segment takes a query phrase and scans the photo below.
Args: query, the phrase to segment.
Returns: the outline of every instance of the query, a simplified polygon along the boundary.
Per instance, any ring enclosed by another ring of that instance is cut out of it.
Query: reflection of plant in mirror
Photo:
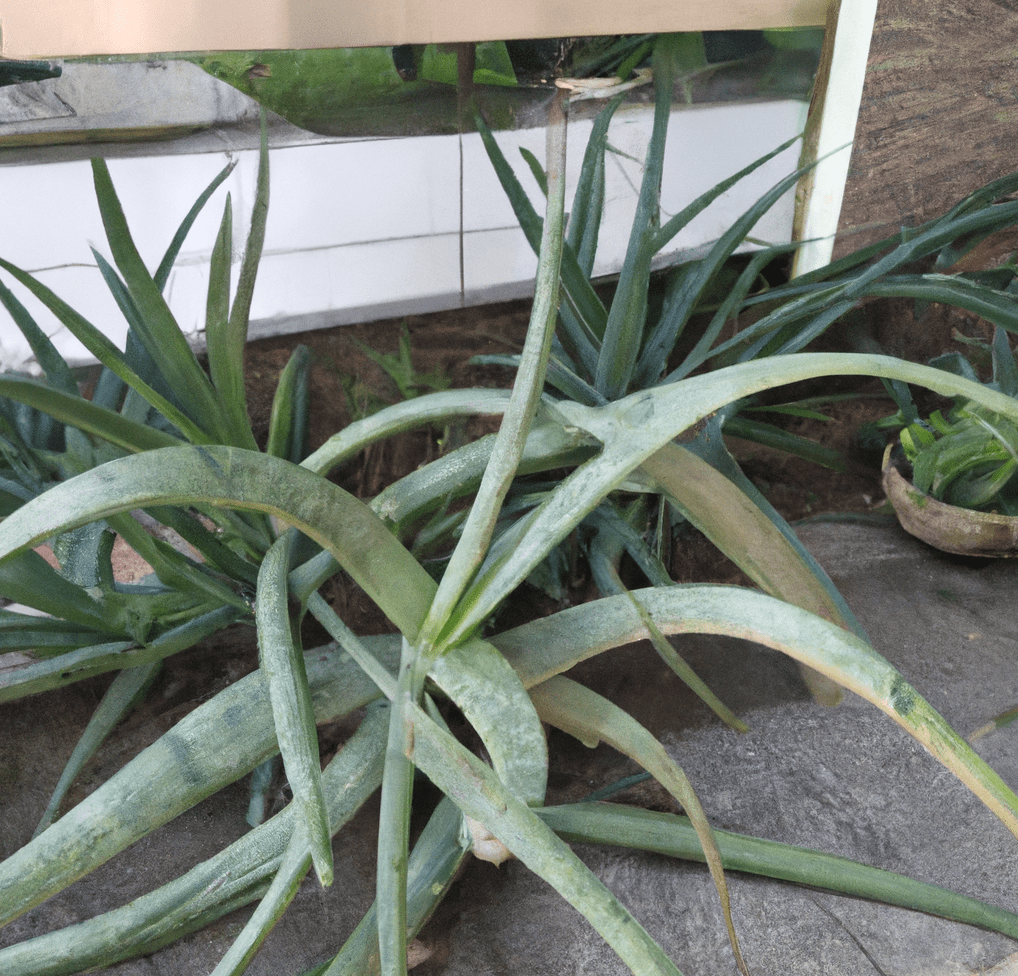
[[[618,841],[707,861],[742,970],[722,867],[726,864],[923,908],[1018,935],[1016,916],[928,886],[811,852],[714,834],[681,767],[636,719],[565,675],[575,664],[635,639],[697,632],[733,635],[771,645],[866,699],[920,741],[1018,836],[1018,798],[870,645],[838,624],[839,604],[783,546],[783,536],[687,448],[712,414],[773,386],[837,374],[885,376],[972,399],[1018,420],[1015,401],[948,373],[879,356],[799,354],[741,363],[594,401],[546,394],[563,254],[565,120],[559,113],[549,127],[548,193],[532,318],[513,390],[449,390],[409,399],[350,425],[305,459],[255,451],[239,421],[244,405],[237,350],[243,317],[223,316],[223,265],[210,287],[210,375],[191,373],[185,404],[174,405],[132,367],[143,350],[163,357],[149,373],[154,380],[190,361],[191,352],[170,336],[168,310],[136,253],[103,165],[96,166],[98,192],[136,343],[129,357],[96,341],[105,363],[120,370],[143,419],[154,406],[173,426],[155,427],[43,384],[1,379],[0,389],[13,400],[46,410],[120,456],[44,490],[0,522],[1,582],[13,587],[34,546],[56,535],[98,532],[139,506],[177,520],[195,508],[232,530],[242,551],[222,553],[201,539],[218,561],[203,568],[172,560],[160,597],[178,580],[183,595],[255,611],[261,668],[208,700],[0,866],[0,924],[28,911],[157,827],[280,752],[294,796],[287,809],[188,873],[106,915],[0,950],[0,971],[27,976],[55,957],[61,972],[79,972],[152,951],[246,903],[259,905],[216,970],[216,976],[242,972],[312,866],[324,885],[334,878],[331,837],[381,787],[375,905],[321,972],[406,974],[407,940],[425,924],[479,837],[485,857],[513,855],[575,906],[638,976],[678,975],[676,965],[564,841]],[[816,613],[747,587],[664,585],[592,601],[507,630],[485,628],[493,613],[560,542],[623,485],[661,491],[715,526],[768,589],[802,598]],[[52,592],[25,593],[54,615],[32,634],[72,632],[72,648],[49,642],[29,667],[3,678],[6,698],[152,662],[181,646],[173,629],[111,642],[96,624],[121,593],[54,574]],[[545,808],[549,743],[544,722],[590,745],[603,740],[650,771],[688,815],[661,815],[604,803]],[[473,415],[501,415],[499,433],[468,444],[395,482],[370,501],[357,500],[325,477],[339,464],[392,433]],[[318,592],[323,583],[342,569],[391,621],[395,634],[357,637]],[[465,516],[441,580],[432,579],[404,543],[452,499],[466,503]],[[496,537],[496,526],[517,475],[556,472],[554,486]],[[410,842],[410,803],[418,770],[445,793],[415,845]],[[359,728],[325,770],[321,770],[315,724],[350,715]],[[302,654],[299,623],[310,612],[337,643]],[[490,763],[466,749],[445,724],[454,707],[473,729]],[[30,277],[3,265],[85,336],[88,326]],[[210,400],[217,429],[207,432],[188,412],[192,387]],[[104,553],[82,534],[80,545],[108,583]]]

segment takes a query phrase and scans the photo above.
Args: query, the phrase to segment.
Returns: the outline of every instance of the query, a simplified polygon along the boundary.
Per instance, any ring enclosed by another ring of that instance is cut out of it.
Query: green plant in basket
[[[953,408],[946,418],[940,411],[932,412],[927,425],[917,422],[901,431],[902,448],[912,465],[913,483],[919,491],[956,506],[976,510],[997,511],[1012,516],[1018,514],[1018,501],[1014,496],[1014,477],[1018,467],[1018,427],[1007,418],[972,405]]]
[[[947,412],[933,410],[926,421],[917,418],[899,431],[901,447],[912,469],[912,482],[918,490],[950,505],[978,511],[993,511],[1010,516],[1018,515],[1018,478],[1018,426],[1009,418],[968,400],[957,398]],[[988,386],[1012,397],[1018,397],[1018,368],[1005,331],[997,327],[992,344],[978,343],[992,363],[992,377]],[[976,381],[975,371],[969,361],[958,353],[933,362]],[[899,408],[899,416],[915,415],[915,406],[908,399]]]
[[[57,396],[42,404],[38,385],[11,381],[4,394],[58,412],[58,419],[123,453],[41,492],[0,522],[0,559],[15,560],[41,542],[136,510],[201,512],[235,529],[256,576],[251,588],[261,667],[204,703],[70,811],[0,864],[0,924],[25,913],[163,823],[280,752],[293,793],[293,803],[219,854],[117,910],[0,950],[0,970],[12,974],[81,972],[156,949],[246,903],[259,903],[215,974],[242,972],[312,866],[323,885],[334,880],[331,840],[369,796],[381,789],[376,905],[317,973],[406,973],[406,942],[425,922],[472,851],[495,861],[514,855],[578,909],[636,974],[677,974],[679,970],[634,918],[574,854],[566,841],[619,842],[708,862],[743,972],[722,869],[725,864],[915,906],[1018,935],[1018,918],[998,909],[876,869],[713,831],[682,769],[635,719],[566,675],[575,663],[636,639],[693,632],[732,634],[773,646],[882,709],[937,757],[1018,835],[1018,798],[865,640],[840,625],[839,603],[782,544],[783,535],[687,449],[684,437],[730,404],[785,383],[837,374],[882,376],[973,399],[1014,419],[1018,412],[1011,398],[944,372],[879,356],[799,354],[741,363],[593,402],[547,394],[564,257],[564,119],[559,101],[549,128],[548,193],[532,319],[512,391],[452,390],[420,396],[357,421],[300,462],[221,437],[153,442],[152,427]],[[808,609],[746,587],[665,585],[609,596],[506,631],[487,629],[492,614],[566,537],[622,487],[661,491],[708,523],[773,592],[807,593]],[[589,743],[604,740],[648,769],[682,805],[686,818],[604,804],[544,805],[549,761],[545,722]],[[477,414],[502,415],[499,433],[463,446],[389,486],[369,502],[356,499],[328,480],[327,473],[370,444],[403,430]],[[323,582],[343,569],[392,622],[394,634],[363,639],[352,632],[318,593]],[[416,526],[432,521],[452,500],[465,499],[467,512],[440,580],[434,580],[407,547]],[[94,675],[158,657],[158,641],[141,634],[113,655],[85,645],[59,656],[77,653]],[[518,476],[565,471],[541,498],[496,532],[510,489]],[[358,729],[324,771],[320,767],[316,726],[366,707]],[[445,795],[415,845],[410,844],[409,820],[415,770],[430,778]],[[449,732],[444,719],[451,701],[474,729],[490,762],[484,762]],[[310,612],[336,643],[303,653],[297,624]],[[118,225],[118,253],[140,295],[155,297],[123,245],[130,235]],[[149,404],[159,393],[134,372],[124,382]],[[210,369],[214,390],[224,382],[230,359]],[[58,621],[67,610],[55,599],[50,610]]]

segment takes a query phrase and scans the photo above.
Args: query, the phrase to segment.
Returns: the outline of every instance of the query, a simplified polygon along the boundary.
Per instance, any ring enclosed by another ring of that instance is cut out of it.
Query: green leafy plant
[[[927,421],[916,419],[899,431],[901,446],[912,467],[912,482],[919,491],[955,506],[980,511],[995,511],[1012,516],[1018,514],[1018,478],[1018,427],[1010,419],[969,400],[957,398],[947,413],[933,410]],[[1005,332],[997,327],[992,345],[979,344],[992,361],[991,387],[1011,397],[1018,397],[1018,367]],[[970,362],[958,353],[933,362],[976,381],[977,376]],[[901,405],[897,417],[916,414],[915,408],[910,399]]]
[[[0,376],[0,497],[6,500],[4,515],[63,480],[129,452],[182,443],[229,443],[249,449],[257,448],[246,410],[241,362],[268,205],[267,149],[264,141],[252,222],[235,297],[230,301],[232,210],[228,196],[212,258],[206,322],[208,373],[202,368],[161,296],[174,262],[194,220],[233,167],[225,167],[206,188],[185,217],[154,274],[149,275],[135,249],[105,163],[93,163],[96,192],[116,268],[95,251],[98,265],[129,326],[125,352],[120,352],[95,327],[34,278],[4,260],[0,265],[48,308],[102,364],[91,398],[85,399],[70,368],[14,293],[0,281],[0,300],[25,335],[45,376],[42,381],[8,374]],[[33,551],[7,563],[2,571],[4,596],[50,615],[42,618],[13,609],[0,610],[0,650],[32,650],[40,660],[3,678],[0,700],[56,687],[106,670],[119,654],[144,645],[148,650],[112,684],[69,762],[39,828],[49,824],[78,771],[158,671],[161,660],[238,621],[254,622],[250,604],[260,560],[274,536],[264,517],[239,516],[214,509],[162,507],[118,515],[51,540],[60,566],[54,569]],[[309,351],[297,348],[282,373],[273,405],[266,451],[297,462],[305,455]],[[127,586],[114,580],[111,559],[114,536],[120,536],[152,566],[154,579]],[[170,530],[189,545],[175,547],[159,538]]]
[[[589,139],[571,210],[563,260],[560,323],[548,370],[548,391],[594,406],[719,367],[800,351],[869,296],[902,297],[952,304],[983,316],[1001,329],[1018,330],[1018,311],[1007,270],[951,275],[942,273],[987,236],[1018,221],[1018,202],[1007,199],[1018,187],[1015,174],[976,191],[943,216],[862,249],[825,268],[778,285],[762,273],[794,250],[795,245],[768,246],[750,236],[758,220],[811,169],[807,166],[775,184],[700,257],[669,272],[661,295],[651,271],[656,257],[696,217],[727,190],[790,145],[786,144],[711,189],[665,221],[659,205],[666,138],[674,85],[685,56],[686,35],[662,38],[654,49],[655,117],[625,261],[609,302],[604,304],[591,281],[601,225],[609,125],[622,100],[616,96],[599,116]],[[702,510],[663,492],[667,505],[650,503],[646,492],[637,504],[602,506],[583,524],[579,542],[592,567],[617,564],[625,551],[649,582],[665,579],[672,521],[687,518],[766,590],[816,610],[809,600],[832,600],[842,620],[860,632],[821,569],[813,563],[783,519],[744,474],[724,446],[723,433],[774,447],[837,470],[845,467],[841,455],[760,419],[764,412],[822,418],[815,401],[774,405],[750,395],[725,405],[682,438],[684,472],[673,469],[677,480],[690,478],[693,466],[720,491],[737,492],[740,505],[753,507],[785,537],[781,544],[766,530],[771,548],[787,547],[796,578],[780,590],[746,559],[744,526],[717,525],[710,491],[705,489]],[[537,249],[542,221],[491,132],[478,117],[478,127],[504,189],[530,244]],[[563,591],[562,576],[570,562],[561,551],[550,555],[539,580],[552,594]],[[515,490],[535,504],[544,488],[522,482]],[[524,152],[529,169],[542,187],[546,183],[538,161]],[[617,591],[611,578],[594,569],[602,593]],[[748,243],[758,246],[739,266],[731,260]],[[501,356],[482,360],[516,365],[517,357]],[[933,266],[927,273],[916,271],[924,262]]]
[[[678,973],[674,963],[569,848],[567,840],[631,839],[632,845],[708,861],[740,960],[722,866],[746,867],[762,851],[764,872],[925,908],[1018,935],[1014,915],[863,866],[843,865],[832,882],[825,856],[713,832],[683,771],[635,719],[565,675],[575,663],[635,639],[693,632],[738,635],[776,648],[879,707],[937,757],[1018,835],[1018,798],[866,640],[840,625],[847,612],[766,515],[688,446],[718,412],[766,389],[823,375],[876,375],[966,397],[1018,420],[1013,399],[946,372],[875,355],[780,354],[625,392],[625,372],[605,363],[613,396],[548,396],[560,283],[578,282],[563,237],[565,123],[557,101],[549,128],[548,189],[533,314],[513,390],[452,390],[415,397],[355,422],[303,460],[255,450],[242,426],[243,388],[236,374],[243,316],[222,314],[221,275],[213,275],[218,338],[210,334],[210,379],[174,339],[152,377],[188,369],[187,402],[175,406],[117,352],[93,340],[139,403],[155,406],[171,431],[28,380],[0,379],[5,396],[45,411],[116,456],[47,487],[0,522],[0,568],[18,564],[42,541],[111,524],[137,508],[162,513],[167,525],[195,509],[234,534],[225,554],[194,532],[219,560],[204,568],[166,556],[187,585],[169,593],[198,601],[183,610],[188,637],[215,598],[231,617],[254,610],[261,667],[200,706],[75,807],[0,865],[0,923],[31,909],[150,831],[280,752],[294,802],[229,848],[155,891],[101,917],[0,950],[4,973],[77,972],[148,952],[252,900],[260,904],[215,972],[241,973],[312,865],[323,884],[333,879],[331,836],[380,787],[377,902],[322,973],[406,973],[406,939],[423,925],[470,852],[495,860],[514,855],[576,906],[636,974]],[[494,613],[556,546],[622,487],[663,493],[726,543],[766,591],[710,585],[665,585],[609,596],[503,632],[487,627]],[[111,644],[96,623],[116,587],[95,590],[55,574],[47,609],[78,641],[16,674],[4,689],[8,699],[93,674],[149,664],[181,643],[152,604],[150,628]],[[686,818],[599,804],[545,808],[547,744],[543,722],[588,742],[607,741],[650,771],[683,806]],[[500,432],[451,452],[362,502],[329,481],[325,475],[366,446],[400,431],[478,414],[501,415]],[[95,166],[114,261],[132,300],[124,305],[170,328],[156,281],[140,264],[102,164]],[[317,591],[342,568],[393,623],[392,636],[359,639]],[[436,582],[407,547],[415,531],[461,498],[467,507],[441,579]],[[322,772],[315,726],[368,705],[358,730]],[[408,842],[414,770],[424,773],[445,795],[415,846]],[[568,472],[498,532],[512,485],[522,474]],[[465,748],[444,726],[446,701],[454,703],[483,742],[490,765]],[[336,641],[304,655],[297,624],[310,612]],[[29,277],[3,264],[83,335],[93,335],[73,312]],[[202,429],[186,407],[212,397],[220,412]],[[12,570],[0,580],[6,591],[19,577]],[[146,349],[147,332],[131,324]]]
[[[420,395],[426,391],[440,391],[450,388],[451,379],[440,367],[426,372],[419,372],[414,368],[409,331],[405,322],[401,326],[398,353],[381,353],[362,342],[355,343],[364,355],[381,369],[393,384],[402,399],[409,399]],[[387,401],[353,375],[339,372],[350,415],[355,419],[362,419],[387,405]]]

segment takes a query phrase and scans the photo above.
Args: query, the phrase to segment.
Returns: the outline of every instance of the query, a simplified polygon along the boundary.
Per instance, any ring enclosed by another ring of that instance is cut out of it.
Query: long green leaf
[[[413,720],[412,761],[469,816],[485,825],[498,839],[533,871],[550,884],[587,919],[632,970],[642,976],[681,976],[678,970],[644,929],[571,850],[543,824],[533,811],[510,793],[490,769],[440,728],[416,704],[408,707]]]
[[[594,122],[585,152],[569,217],[567,242],[577,256],[577,260],[584,274],[589,278],[592,274],[603,210],[605,190],[605,154],[607,150],[608,129],[615,112],[622,102],[622,95],[614,97],[598,115]]]
[[[1,258],[0,265],[22,284],[52,312],[76,339],[80,341],[92,355],[124,381],[184,433],[193,443],[211,442],[211,438],[184,414],[142,379],[128,363],[125,357],[103,333],[35,278]]]
[[[319,474],[326,474],[371,444],[388,437],[432,423],[439,424],[459,417],[496,415],[504,413],[510,397],[509,391],[490,389],[467,389],[443,391],[418,397],[392,405],[348,426],[333,436],[302,462],[302,466]]]
[[[581,354],[593,347],[598,347],[607,319],[607,312],[571,248],[567,246],[563,249],[562,270],[562,286],[577,317],[572,327],[574,349]],[[476,120],[478,130],[493,166],[528,241],[535,253],[539,255],[543,229],[543,222],[498,146],[492,133],[479,115]],[[570,320],[566,318],[566,324],[570,326]]]
[[[61,929],[0,950],[0,966],[6,972],[48,972],[56,976],[70,976],[85,969],[111,965],[134,956],[148,954],[260,897],[278,866],[294,830],[296,809],[290,806],[180,877],[120,907],[67,929]],[[322,774],[332,824],[338,831],[380,784],[388,708],[371,706],[362,723]],[[266,721],[259,726],[263,734],[271,734],[271,715],[265,708]],[[210,702],[200,707],[210,711],[216,707]]]
[[[234,302],[230,315],[229,328],[223,350],[228,353],[228,362],[224,366],[232,365],[233,376],[228,384],[231,392],[226,402],[239,404],[243,397],[243,346],[247,336],[251,304],[264,243],[269,203],[269,172],[267,122],[267,115],[263,106],[260,113],[260,142],[259,163],[254,204],[252,210],[251,223]],[[247,426],[246,416],[239,418]]]
[[[469,443],[407,475],[384,490],[370,504],[399,537],[418,523],[422,516],[452,500],[471,494],[479,484],[492,450],[493,436]],[[589,458],[594,451],[594,442],[577,431],[571,431],[541,415],[530,433],[517,472],[517,476],[571,466]]]
[[[263,130],[263,150],[261,155],[252,224],[232,313],[230,307],[230,276],[232,268],[232,207],[228,196],[218,238],[212,254],[206,312],[207,355],[212,382],[223,405],[236,444],[253,449],[257,446],[248,416],[244,376],[244,347],[248,333],[250,306],[265,227],[268,187],[267,160]]]
[[[671,299],[668,315],[663,317],[647,341],[635,374],[638,385],[648,385],[657,381],[678,333],[691,315],[708,284],[718,270],[744,241],[754,225],[776,202],[797,183],[805,170],[799,170],[780,181],[758,199],[715,243],[706,257],[695,263],[694,270],[684,278],[681,292]],[[714,340],[713,330],[708,329],[676,370],[669,374],[670,381],[690,374],[704,361]],[[772,156],[786,147],[787,143],[768,155]],[[668,225],[661,232],[663,238]]]
[[[160,290],[164,289],[170,273],[185,239],[198,216],[214,192],[229,176],[236,165],[236,160],[231,160],[213,179],[196,200],[177,229],[153,277],[154,281]]]
[[[0,610],[0,647],[3,651],[16,650],[32,650],[40,657],[50,656],[56,653],[94,643],[97,637],[95,630],[83,630],[79,625],[72,622],[50,617],[41,617],[34,614],[23,614],[6,610]],[[109,633],[107,637],[115,636]]]
[[[470,582],[486,554],[502,503],[518,468],[542,393],[554,332],[563,244],[566,148],[566,120],[562,104],[564,96],[561,92],[550,111],[547,131],[548,201],[539,255],[534,302],[523,350],[512,393],[473,504],[443,576],[423,629],[422,641],[434,643],[462,593]]]
[[[854,354],[802,353],[740,364],[642,392],[597,409],[563,401],[555,407],[570,425],[590,433],[605,445],[601,453],[565,478],[557,490],[516,528],[491,555],[457,608],[455,621],[444,638],[453,644],[474,630],[491,613],[497,604],[529,575],[551,547],[561,540],[635,469],[689,427],[725,405],[761,391],[803,379],[832,375],[874,375],[925,385],[942,395],[963,395],[1018,420],[1018,404],[1013,399],[946,372],[886,357]]]
[[[748,969],[741,953],[731,912],[730,900],[721,860],[708,819],[691,783],[683,770],[672,760],[658,740],[626,712],[601,696],[566,677],[558,675],[532,688],[531,695],[541,718],[592,747],[602,740],[640,764],[681,804],[694,827],[718,894],[733,954],[740,972],[748,976]]]
[[[229,441],[231,432],[220,401],[210,380],[202,369],[169,308],[159,288],[146,268],[135,246],[105,162],[100,159],[92,159],[93,175],[100,212],[115,262],[125,282],[138,314],[135,330],[170,386],[196,417],[200,417],[217,440]]]
[[[658,248],[656,238],[660,223],[660,195],[666,137],[672,104],[677,34],[659,35],[655,43],[653,63],[655,90],[655,107],[652,133],[644,164],[644,174],[627,250],[616,291],[609,312],[594,380],[595,388],[608,399],[618,399],[627,393],[644,337],[651,259]]]
[[[383,976],[406,976],[407,966],[408,886],[410,818],[415,768],[411,754],[414,743],[413,717],[417,699],[422,694],[425,668],[421,655],[404,636],[402,643],[398,678],[390,721],[380,799],[378,849],[376,865],[376,897],[380,971]]]
[[[135,518],[128,514],[115,514],[108,517],[109,526],[120,535],[136,553],[150,565],[158,579],[166,586],[192,596],[196,601],[220,603],[244,613],[249,609],[248,602],[224,580],[216,576],[165,541],[157,538],[146,530]]]
[[[755,874],[870,899],[997,931],[1018,939],[1018,916],[1006,911],[937,886],[913,880],[902,875],[813,850],[714,829],[714,835],[725,870]],[[696,861],[704,859],[695,830],[685,817],[604,803],[580,803],[537,810],[538,816],[561,836],[574,843],[617,844],[621,836],[633,848]]]
[[[300,344],[293,352],[279,377],[271,409],[266,453],[298,463],[304,459],[310,407],[310,395],[309,378],[312,361],[312,353],[309,347]]]
[[[415,845],[409,861],[407,887],[407,925],[409,937],[417,934],[438,903],[448,891],[469,851],[469,844],[463,837],[463,817],[458,808],[446,797],[441,801]],[[320,968],[321,976],[377,976],[380,970],[376,903],[368,912],[331,963]]]
[[[663,633],[713,633],[750,640],[778,650],[821,673],[875,705],[908,732],[992,810],[1012,833],[1018,836],[1018,798],[1002,780],[876,650],[856,636],[815,615],[757,591],[731,586],[678,585],[640,590],[633,592]],[[650,636],[625,596],[608,598],[566,610],[497,636],[492,642],[504,653],[528,688],[590,656]]]
[[[227,447],[185,447],[165,449],[118,459],[54,487],[0,523],[0,558],[35,545],[56,533],[127,510],[157,506],[225,506],[274,514],[303,532],[335,557],[401,631],[415,637],[436,586],[431,578],[364,503],[306,469],[260,453]]]
[[[37,362],[47,378],[48,383],[63,392],[73,396],[81,397],[77,384],[67,363],[57,350],[52,341],[38,325],[24,306],[4,284],[0,281],[0,301],[9,313],[28,343]]]
[[[748,731],[748,726],[737,717],[711,690],[692,668],[665,639],[640,603],[624,585],[613,564],[602,566],[600,574],[595,571],[596,541],[604,534],[600,531],[591,544],[590,560],[593,574],[602,595],[627,594],[632,603],[634,611],[641,617],[650,635],[650,639],[659,656],[684,684],[728,726],[739,732]],[[672,580],[665,575],[665,579],[651,578],[653,586],[672,585]]]
[[[95,639],[105,639],[103,634],[77,649],[0,674],[0,703],[33,694],[62,687],[96,675],[149,664],[192,646],[209,635],[238,621],[236,608],[219,606],[211,610],[195,609],[193,618],[163,633],[146,645],[139,645],[135,640],[114,642],[107,636],[104,643],[94,644]]]
[[[229,420],[236,434],[244,439],[243,447],[256,447],[248,418],[243,373],[243,344],[246,337],[246,324],[242,335],[236,336],[230,326],[230,290],[232,266],[232,203],[228,194],[218,235],[211,255],[205,321],[206,350],[211,378],[224,407],[229,413]]]
[[[298,873],[307,848],[322,887],[332,885],[333,865],[330,827],[322,784],[319,752],[313,707],[303,658],[294,633],[300,622],[291,617],[287,581],[294,537],[286,532],[268,551],[260,568],[255,610],[261,667],[266,677],[280,752],[298,811],[298,822],[288,855],[290,868]]]
[[[521,801],[530,806],[538,806],[544,803],[548,771],[547,745],[541,722],[531,700],[516,674],[503,657],[491,644],[476,640],[453,649],[435,661],[429,673],[430,677],[458,707],[481,738],[493,766],[500,779]]]
[[[278,751],[265,677],[257,671],[234,683],[188,715],[47,830],[0,864],[0,924],[5,924],[80,878],[133,842],[240,777]],[[305,657],[318,722],[328,722],[378,698],[376,687],[345,654],[324,648]],[[375,652],[394,667],[384,642]],[[292,821],[285,834],[288,842]]]
[[[643,468],[666,497],[680,510],[682,514],[764,591],[853,630],[855,622],[835,586],[790,530],[774,522],[772,512],[760,507],[759,501],[694,453],[671,442],[646,461]],[[835,705],[840,699],[840,690],[807,673],[804,677],[818,701]]]
[[[177,533],[181,538],[200,554],[206,564],[238,582],[254,585],[257,578],[258,567],[241,556],[226,544],[214,529],[207,528],[200,518],[177,507],[148,508],[146,513],[158,522]]]
[[[997,291],[979,283],[956,275],[925,274],[920,276],[885,276],[866,286],[865,294],[869,296],[910,298],[946,304],[971,312],[1013,333],[1018,331],[1018,302],[1013,295],[1005,291]]]
[[[78,741],[60,777],[33,837],[38,836],[58,817],[60,805],[80,771],[117,724],[125,717],[135,702],[156,677],[160,668],[160,662],[159,661],[122,670],[107,691]]]
[[[985,229],[988,222],[999,229],[1018,222],[1018,201],[999,204],[987,211],[971,213],[945,222],[937,220],[902,237],[901,242],[892,252],[874,263],[852,279],[846,290],[846,297],[856,297],[866,294],[868,286],[895,268],[916,260],[973,231],[980,232]]]
[[[241,976],[275,924],[295,897],[312,860],[310,849],[302,825],[296,824],[271,884],[242,930],[210,976]]]
[[[23,552],[18,558],[0,564],[0,594],[15,602],[31,606],[39,611],[61,618],[79,626],[94,629],[97,636],[112,632],[117,633],[122,625],[110,608],[93,599],[80,587],[67,580],[35,552]],[[43,542],[44,538],[38,540],[36,544]]]

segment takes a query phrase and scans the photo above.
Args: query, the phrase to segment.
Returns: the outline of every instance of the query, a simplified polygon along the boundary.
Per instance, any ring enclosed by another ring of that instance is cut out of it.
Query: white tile
[[[474,295],[490,292],[499,298],[512,294],[529,293],[533,291],[533,281],[537,265],[537,258],[527,242],[521,229],[517,226],[475,231],[466,235],[464,242],[464,275],[466,291]]]
[[[101,227],[95,200],[90,166],[86,161],[28,166],[0,166],[0,194],[3,200],[3,239],[0,243],[0,256],[28,270],[50,267],[71,262],[91,261],[87,241],[100,239]]]
[[[271,154],[272,191],[269,246],[312,248],[459,231],[459,152],[455,136],[375,140],[286,148]]]
[[[324,323],[391,307],[451,307],[460,303],[460,137],[435,136],[410,139],[327,142],[281,148],[271,152],[271,198],[265,248],[251,315],[263,332],[272,321],[311,316]],[[194,199],[231,157],[238,165],[194,225],[167,285],[167,298],[184,331],[193,335],[203,327],[208,264],[228,190],[232,197],[234,220],[234,281],[239,271],[256,186],[257,152],[240,151],[115,159],[110,170],[142,257],[153,270]],[[0,254],[28,270],[37,271],[60,295],[119,343],[126,328],[93,263],[89,242],[110,257],[95,200],[88,162],[0,167],[0,188],[5,200],[5,237]],[[785,102],[681,108],[672,111],[661,200],[664,220],[707,189],[800,130],[806,116],[804,103]],[[464,283],[468,302],[531,291],[536,261],[477,135],[463,138]],[[637,200],[652,117],[647,109],[622,108],[612,122],[606,180],[605,213],[595,274],[613,274],[622,265]],[[718,200],[669,245],[669,253],[717,239],[761,193],[797,165],[798,144]],[[545,200],[518,149],[523,145],[544,163],[545,130],[496,133],[496,138],[540,214]],[[568,129],[567,208],[571,205],[592,120],[574,120]],[[790,192],[753,232],[774,242],[789,240],[793,199]],[[27,351],[5,313],[0,313],[0,353],[7,364],[19,360]],[[46,330],[58,335],[62,328],[46,312],[39,315]],[[72,338],[59,339],[74,360],[83,353]]]
[[[701,194],[800,132],[805,120],[804,103],[786,101],[780,102],[690,108],[673,113],[665,159],[666,177],[662,192],[663,220],[679,211]],[[796,143],[726,192],[677,236],[672,245],[673,249],[688,248],[717,239],[761,196],[777,182],[794,171],[798,164],[800,142]],[[787,242],[790,238],[794,190],[790,190],[782,202],[756,225],[752,234],[772,242]]]
[[[460,289],[458,236],[448,234],[429,237],[417,237],[298,252],[266,253],[258,278],[251,318],[262,320],[319,313],[331,310],[379,305],[444,294],[457,295]]]

